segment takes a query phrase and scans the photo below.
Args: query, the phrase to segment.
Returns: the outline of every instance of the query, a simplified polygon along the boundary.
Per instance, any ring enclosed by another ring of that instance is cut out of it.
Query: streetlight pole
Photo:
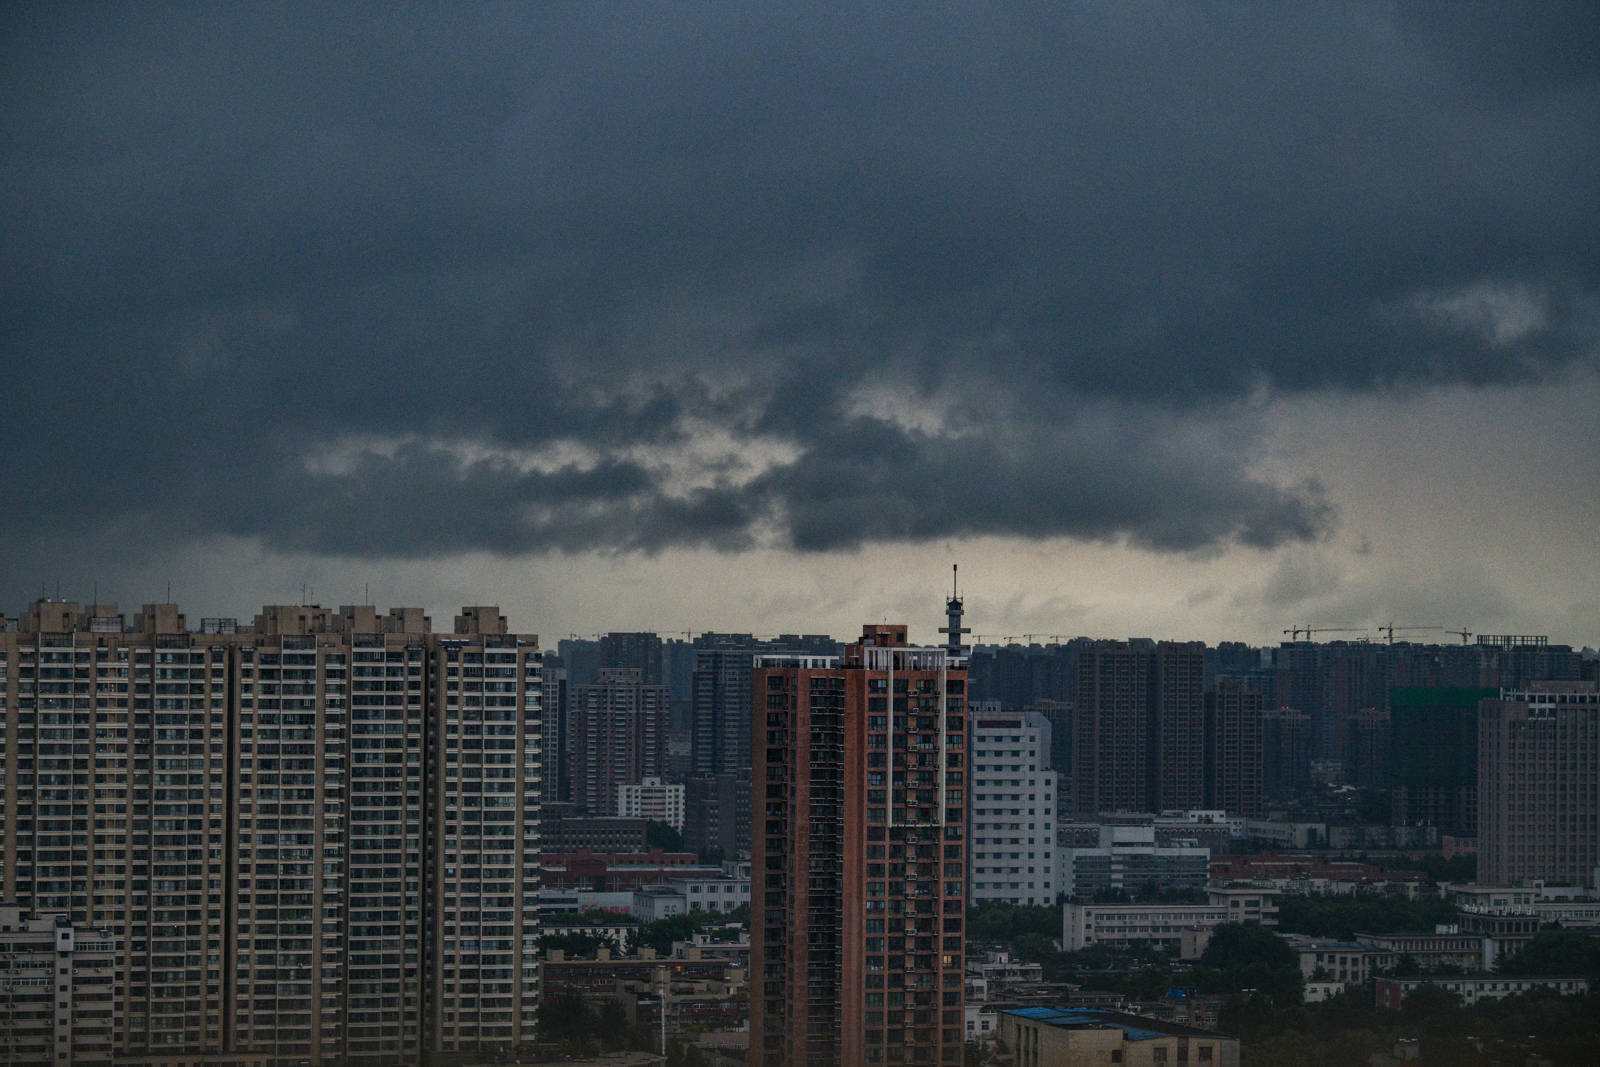
[[[667,1020],[668,972],[666,966],[662,966],[657,969],[660,983],[658,1005],[660,1020],[660,1053],[665,1058],[667,1054]]]

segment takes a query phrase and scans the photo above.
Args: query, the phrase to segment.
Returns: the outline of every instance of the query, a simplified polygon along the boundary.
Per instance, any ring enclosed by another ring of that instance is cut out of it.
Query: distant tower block
[[[958,565],[952,564],[952,593],[947,602],[947,625],[938,630],[947,637],[945,652],[952,657],[965,657],[968,649],[962,640],[962,636],[971,632],[969,627],[963,627],[964,601],[959,595],[957,580],[958,576]]]

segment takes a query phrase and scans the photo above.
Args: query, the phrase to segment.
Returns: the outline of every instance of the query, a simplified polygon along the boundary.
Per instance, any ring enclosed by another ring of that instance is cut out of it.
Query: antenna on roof
[[[945,651],[952,658],[966,655],[967,649],[962,639],[963,635],[970,633],[970,628],[963,625],[963,602],[958,593],[958,565],[952,564],[952,593],[947,603],[947,624],[939,629],[940,633],[946,635]]]

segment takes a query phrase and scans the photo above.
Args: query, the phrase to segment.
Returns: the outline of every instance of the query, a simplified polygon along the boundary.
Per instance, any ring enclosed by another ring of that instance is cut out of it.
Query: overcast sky
[[[446,617],[461,603],[500,602],[516,627],[555,637],[614,629],[850,632],[867,618],[908,621],[931,641],[955,561],[977,632],[1276,640],[1287,626],[1427,625],[1600,644],[1600,5],[1137,3],[1018,4],[528,4],[326,10],[326,5],[10,4],[0,14],[0,433],[0,611],[15,615],[39,591],[136,605],[172,595],[191,615],[250,615],[264,602],[420,604]]]

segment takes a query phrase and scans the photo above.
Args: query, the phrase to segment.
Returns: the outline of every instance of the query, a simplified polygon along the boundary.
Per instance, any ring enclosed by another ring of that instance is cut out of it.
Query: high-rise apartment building
[[[147,605],[126,630],[114,610],[42,601],[13,633],[0,634],[0,733],[5,775],[0,844],[5,899],[107,930],[116,941],[123,992],[115,1021],[118,1051],[131,1056],[231,1052],[313,1064],[413,1061],[424,1052],[515,1043],[532,1037],[539,988],[535,966],[541,687],[537,639],[510,633],[494,608],[465,608],[453,635],[433,634],[421,610],[269,606],[249,625],[213,619],[191,634],[173,605]]]
[[[685,784],[685,844],[688,849],[699,852],[714,852],[729,860],[749,853],[752,798],[749,767],[743,773],[692,777]]]
[[[1232,677],[1219,677],[1206,696],[1205,755],[1206,807],[1236,816],[1252,817],[1261,815],[1263,791],[1263,693],[1254,682]]]
[[[1295,708],[1266,708],[1262,714],[1262,770],[1264,799],[1285,800],[1299,795],[1310,787],[1310,767],[1311,721],[1307,714]]]
[[[1479,704],[1478,775],[1479,882],[1494,885],[1519,885],[1535,880],[1600,888],[1600,686],[1590,681],[1530,683],[1523,691],[1503,691],[1498,699],[1486,699]]]
[[[703,644],[695,649],[691,712],[693,775],[710,776],[745,771],[750,765],[751,743],[751,684],[754,658],[760,645],[755,638],[746,634],[707,634],[698,639]]]
[[[601,669],[597,683],[572,687],[570,705],[572,801],[590,815],[617,815],[618,787],[650,776],[661,777],[665,774],[670,722],[669,694],[666,686],[645,684],[638,669]]]
[[[652,632],[611,632],[600,638],[599,670],[625,669],[638,671],[643,684],[652,686],[664,684],[664,661],[663,644],[659,636]]]
[[[543,671],[543,690],[542,705],[544,729],[544,792],[546,801],[567,801],[571,800],[570,754],[567,747],[570,735],[569,724],[569,676],[565,665],[552,667],[547,659]]]
[[[1072,753],[1074,810],[1080,813],[1198,808],[1204,805],[1204,644],[1137,641],[1101,641],[1082,644],[1077,651],[1077,686]]]
[[[1075,812],[1088,813],[1149,810],[1151,658],[1146,648],[1130,642],[1102,641],[1079,649],[1074,729],[1072,786]]]
[[[1057,775],[1050,765],[1051,730],[1049,721],[1039,713],[976,708],[971,711],[970,816],[970,860],[971,902],[1000,901],[1014,904],[1048,906],[1055,902],[1057,875],[1055,868],[1056,840]]]
[[[841,658],[774,654],[758,659],[753,686],[755,741],[753,757],[751,1058],[755,1065],[957,1064],[962,1058],[966,822],[966,662],[941,648],[908,647],[905,626],[869,626]]]
[[[1481,700],[1498,698],[1500,690],[1480,687],[1395,687],[1390,696],[1389,768],[1392,781],[1392,823],[1397,826],[1433,825],[1443,834],[1473,837],[1477,835],[1478,707]]]
[[[62,912],[73,925],[105,930],[114,938],[122,984],[121,1009],[114,1023],[118,1050],[130,1054],[223,1046],[224,1009],[230,653],[226,638],[191,636],[173,605],[146,605],[129,630],[114,606],[41,600],[26,613],[17,632],[0,633],[0,766],[4,774],[0,837],[0,899],[31,912]]]
[[[1206,783],[1204,757],[1205,735],[1204,643],[1197,642],[1159,642],[1154,649],[1155,704],[1152,712],[1153,764],[1150,771],[1154,810],[1178,810],[1199,808],[1205,805]]]
[[[536,636],[511,633],[496,607],[467,607],[454,621],[454,634],[430,637],[430,711],[426,758],[427,776],[426,978],[424,984],[424,1043],[433,1052],[465,1048],[510,1047],[534,1038],[539,1001],[537,896],[540,882],[539,806],[542,782],[541,657]]]

